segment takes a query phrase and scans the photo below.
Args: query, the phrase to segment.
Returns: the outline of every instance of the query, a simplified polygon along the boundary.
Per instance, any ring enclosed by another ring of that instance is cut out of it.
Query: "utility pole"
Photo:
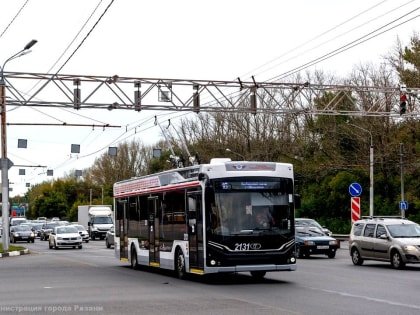
[[[368,133],[369,133],[370,139],[369,163],[370,182],[369,193],[369,216],[373,218],[374,212],[374,150],[372,133],[368,130],[359,126],[347,122],[347,124],[357,128]]]
[[[400,143],[400,162],[401,180],[401,201],[400,205],[401,217],[405,218],[405,210],[403,206],[402,207],[402,202],[406,201],[405,200],[404,193],[404,174],[403,155],[403,143]]]
[[[3,225],[2,240],[3,250],[8,252],[9,248],[9,181],[8,170],[11,164],[7,156],[7,136],[6,132],[7,128],[6,111],[6,82],[4,74],[4,70],[5,66],[9,61],[22,56],[26,54],[31,52],[30,48],[38,42],[36,40],[32,40],[21,50],[7,59],[4,63],[0,70],[0,87],[1,97],[0,95],[1,103],[1,143],[2,147],[1,158],[1,165],[2,193],[2,217]]]

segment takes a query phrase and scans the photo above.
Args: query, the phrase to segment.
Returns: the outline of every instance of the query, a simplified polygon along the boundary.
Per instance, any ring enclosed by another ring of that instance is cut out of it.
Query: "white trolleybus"
[[[210,163],[174,169],[151,175],[129,179],[114,184],[115,246],[115,255],[122,261],[130,262],[134,270],[140,266],[150,266],[174,271],[180,279],[189,274],[200,274],[250,272],[253,277],[264,277],[267,271],[296,271],[294,216],[294,182],[292,165],[285,163],[232,161],[228,159],[212,159]]]

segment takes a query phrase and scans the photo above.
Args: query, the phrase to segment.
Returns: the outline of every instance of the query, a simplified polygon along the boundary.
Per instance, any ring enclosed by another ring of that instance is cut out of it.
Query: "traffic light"
[[[401,94],[400,99],[400,115],[402,115],[406,113],[407,99],[407,98],[406,94]]]

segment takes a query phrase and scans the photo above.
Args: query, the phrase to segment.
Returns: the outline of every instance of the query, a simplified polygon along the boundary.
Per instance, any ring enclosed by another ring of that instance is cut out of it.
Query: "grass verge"
[[[9,245],[9,249],[8,251],[4,251],[3,249],[3,245],[4,244],[0,243],[0,253],[2,253],[16,251],[24,250],[26,248],[22,246]]]

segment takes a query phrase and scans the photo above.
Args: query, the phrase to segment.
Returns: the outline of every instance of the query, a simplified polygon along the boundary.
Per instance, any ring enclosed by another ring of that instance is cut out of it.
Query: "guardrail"
[[[348,241],[349,239],[349,235],[347,234],[334,234],[331,236],[337,239],[337,240],[344,241]]]

